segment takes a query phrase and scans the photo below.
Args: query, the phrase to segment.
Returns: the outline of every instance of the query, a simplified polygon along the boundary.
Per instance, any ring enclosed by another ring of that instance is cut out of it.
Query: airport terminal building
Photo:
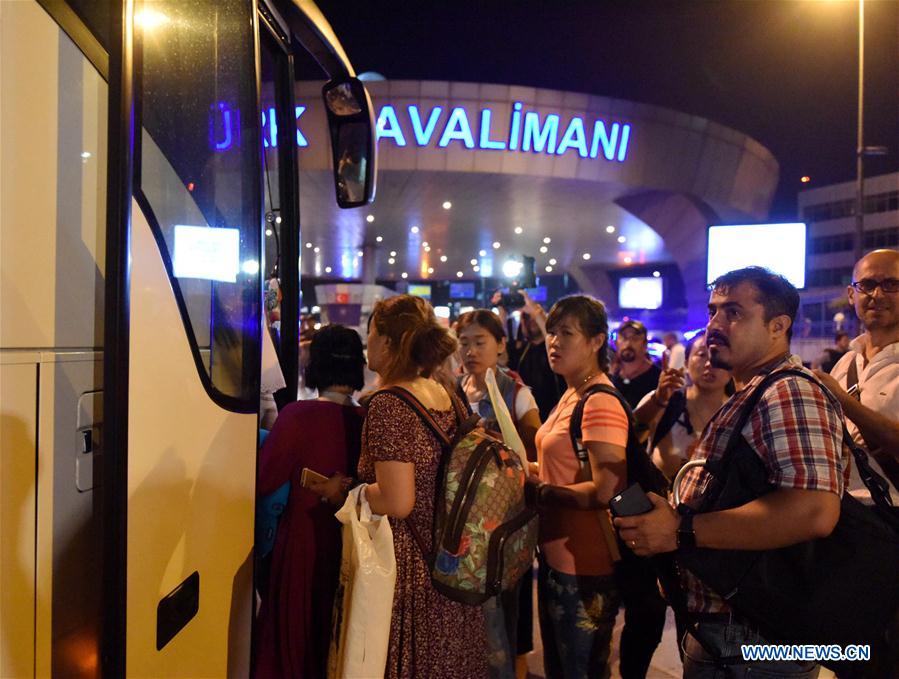
[[[342,210],[321,198],[332,179],[332,161],[318,81],[297,84],[297,141],[301,163],[302,275],[308,282],[380,282],[401,289],[413,283],[473,282],[480,303],[487,288],[501,284],[502,263],[508,256],[534,256],[539,283],[557,291],[571,285],[606,301],[612,314],[641,317],[654,327],[697,327],[704,323],[706,300],[706,232],[708,225],[765,222],[778,180],[779,165],[769,150],[745,134],[701,117],[641,103],[586,94],[508,85],[434,81],[381,81],[367,82],[378,124],[378,188],[375,203],[366,209]],[[210,129],[210,143],[222,146],[229,141],[223,109]],[[648,280],[649,285],[626,281],[636,301],[619,300],[619,284],[632,278]],[[277,122],[271,112],[267,124],[273,144]]]

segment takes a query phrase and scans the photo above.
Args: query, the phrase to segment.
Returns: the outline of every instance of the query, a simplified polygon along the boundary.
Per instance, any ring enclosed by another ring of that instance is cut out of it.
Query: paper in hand
[[[524,446],[515,426],[511,415],[499,390],[493,369],[487,369],[486,380],[489,397],[505,444],[519,456],[523,469],[528,470],[528,461]]]

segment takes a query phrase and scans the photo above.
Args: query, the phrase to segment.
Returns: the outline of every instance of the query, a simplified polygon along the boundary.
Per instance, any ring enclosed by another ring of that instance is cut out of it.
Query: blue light
[[[522,151],[529,151],[533,148],[535,153],[543,153],[546,147],[546,153],[555,154],[558,127],[560,118],[555,114],[547,114],[544,126],[540,128],[540,117],[538,112],[529,111],[525,113],[522,146]]]
[[[684,340],[686,341],[690,341],[700,333],[707,329],[703,327],[698,329],[683,332]]]
[[[590,154],[590,158],[597,158],[599,145],[602,144],[604,156],[608,160],[615,160],[615,151],[618,139],[620,126],[618,122],[611,124],[611,136],[607,135],[605,124],[602,120],[596,120],[594,127],[594,134]]]
[[[406,141],[398,120],[396,114],[394,107],[390,105],[385,105],[382,108],[378,117],[377,126],[377,137],[379,140],[383,138],[393,139],[398,147],[406,147]]]
[[[510,125],[509,148],[511,150],[518,150],[519,146],[520,126],[522,103],[520,102],[515,102],[513,106],[513,112]]]
[[[619,163],[625,160],[630,132],[630,124],[623,124],[622,138],[619,147],[617,159]]]
[[[587,158],[588,156],[586,137],[583,121],[580,117],[573,117],[560,143],[556,153],[561,155],[570,148],[576,148],[581,158]]]
[[[422,123],[418,107],[414,105],[409,105],[408,110],[416,142],[421,147],[427,146],[433,133],[440,115],[443,109],[439,106],[433,107],[430,112],[426,126],[422,129]]]
[[[299,129],[299,125],[297,125],[297,147],[307,147],[308,143],[306,139]],[[299,119],[306,109],[306,107],[297,105],[295,109],[295,118],[297,122]]]
[[[501,131],[492,130],[493,109],[480,108],[478,143],[476,147],[466,107],[452,107],[436,146],[444,149],[453,141],[460,141],[466,149],[521,151],[551,155],[561,155],[573,149],[583,158],[599,158],[601,149],[604,160],[624,162],[628,154],[631,124],[617,122],[611,123],[598,119],[593,122],[593,139],[589,141],[583,116],[571,116],[559,143],[560,115],[555,113],[543,114],[536,111],[524,111],[522,102],[514,102],[507,141]],[[209,147],[220,152],[240,145],[240,112],[222,101],[212,105],[209,122]],[[428,147],[434,139],[444,108],[440,106],[431,107],[425,122],[418,105],[407,105],[407,109],[415,143],[419,147]],[[387,104],[382,106],[378,116],[376,134],[378,139],[389,138],[399,147],[407,146],[406,136],[394,106]],[[278,125],[276,109],[268,106],[261,113],[261,135],[264,148],[275,148],[278,142]],[[295,106],[297,147],[309,147],[309,142],[300,129],[299,121],[307,106]],[[494,132],[498,132],[498,138],[490,138]]]
[[[502,150],[506,149],[506,142],[502,141],[489,139],[490,134],[491,120],[492,113],[490,109],[483,109],[481,113],[481,118],[479,146],[483,149]]]
[[[278,130],[276,113],[274,107],[270,107],[268,110],[269,141],[263,137],[265,147],[267,148],[272,147],[273,148],[277,146],[277,132]],[[266,125],[266,113],[262,112],[262,123],[264,129]]]
[[[438,144],[441,147],[446,147],[451,141],[456,140],[462,141],[466,148],[471,149],[475,146],[473,137],[465,109],[461,107],[455,107],[452,110],[441,138]]]
[[[229,149],[233,144],[231,111],[226,102],[220,102],[210,108],[212,110],[209,121],[209,137],[210,145],[217,151],[223,151]],[[216,141],[216,123],[221,112],[221,128],[224,134],[223,141]],[[235,110],[235,118],[239,115]]]

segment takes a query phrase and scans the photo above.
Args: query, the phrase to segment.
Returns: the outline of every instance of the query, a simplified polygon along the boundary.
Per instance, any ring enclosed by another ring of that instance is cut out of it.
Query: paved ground
[[[669,608],[662,640],[653,658],[648,674],[646,679],[679,679],[682,675],[682,666],[677,648],[673,612]],[[540,636],[539,627],[535,619],[534,641],[535,651],[528,655],[529,677],[544,679],[542,643]],[[619,614],[612,642],[612,679],[621,679],[618,670],[618,658],[619,640],[624,618],[622,610]],[[822,669],[818,679],[832,679],[835,675],[826,669]],[[536,617],[536,584],[534,590]]]

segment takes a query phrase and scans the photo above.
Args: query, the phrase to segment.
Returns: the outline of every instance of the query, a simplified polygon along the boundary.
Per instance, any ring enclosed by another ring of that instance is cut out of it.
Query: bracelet
[[[662,402],[658,397],[657,392],[654,392],[652,397],[651,397],[653,401],[658,407],[663,408],[667,408],[668,404],[668,401]]]

